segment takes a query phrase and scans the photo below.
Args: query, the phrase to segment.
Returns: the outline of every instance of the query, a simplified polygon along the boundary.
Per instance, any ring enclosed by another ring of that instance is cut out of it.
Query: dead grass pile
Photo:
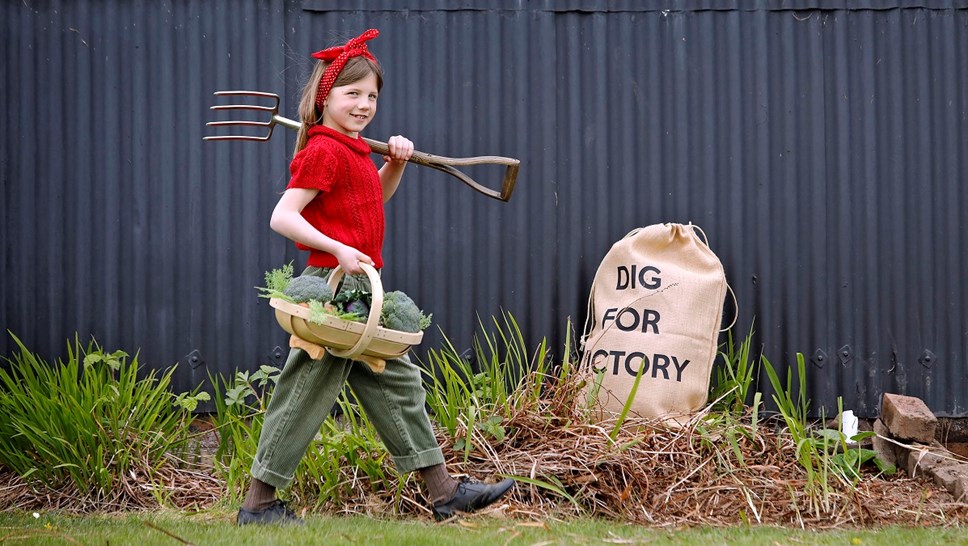
[[[739,418],[703,413],[681,427],[654,420],[628,418],[615,430],[616,418],[591,424],[577,409],[575,386],[566,386],[534,408],[514,414],[507,426],[514,431],[505,441],[478,452],[466,462],[455,457],[449,461],[450,469],[481,477],[493,474],[525,476],[535,484],[519,484],[509,507],[511,514],[534,517],[578,515],[599,517],[656,526],[763,524],[812,528],[865,527],[888,525],[958,525],[968,523],[968,504],[955,502],[947,491],[926,480],[868,474],[855,486],[830,476],[826,486],[810,488],[806,471],[795,459],[796,446],[791,436],[774,421],[761,422],[753,429],[749,415]],[[486,438],[479,437],[474,444],[487,446]]]
[[[504,422],[509,434],[499,443],[477,428],[470,433],[474,447],[466,461],[445,433],[437,433],[451,472],[486,479],[502,475],[522,477],[510,498],[499,510],[512,517],[534,519],[588,516],[660,527],[668,526],[760,524],[821,529],[839,527],[874,527],[888,525],[963,525],[968,522],[968,504],[955,502],[947,491],[926,480],[865,474],[855,486],[831,476],[824,487],[809,488],[807,473],[796,460],[793,438],[774,420],[759,423],[754,429],[749,415],[738,418],[708,413],[697,416],[683,426],[674,426],[655,420],[628,418],[614,433],[616,418],[590,424],[578,401],[582,385],[576,382],[549,389],[534,405],[518,411]],[[375,488],[345,465],[340,485],[347,493],[337,502],[328,502],[316,508],[329,513],[430,515],[414,478]],[[313,490],[303,490],[297,502],[312,504]]]
[[[210,465],[188,462],[171,456],[160,468],[150,473],[147,462],[135,465],[128,473],[118,475],[110,495],[104,496],[82,492],[73,483],[53,487],[37,481],[23,478],[11,471],[0,468],[0,510],[57,510],[73,513],[105,513],[154,510],[162,506],[168,506],[183,510],[200,510],[211,506],[224,496],[224,484],[214,476]]]
[[[754,438],[739,437],[742,464],[729,446],[696,430],[696,424],[678,430],[654,421],[628,420],[613,442],[609,437],[611,422],[557,428],[520,415],[513,425],[518,432],[502,445],[494,446],[487,455],[474,457],[466,462],[453,458],[449,463],[451,469],[482,477],[492,474],[520,475],[555,487],[519,484],[511,506],[512,513],[533,516],[588,515],[651,525],[729,525],[751,523],[818,528],[845,526],[912,525],[945,525],[968,522],[968,505],[956,503],[947,491],[923,480],[867,476],[855,488],[831,478],[826,492],[808,493],[805,470],[794,459],[795,446],[789,437],[760,426]]]

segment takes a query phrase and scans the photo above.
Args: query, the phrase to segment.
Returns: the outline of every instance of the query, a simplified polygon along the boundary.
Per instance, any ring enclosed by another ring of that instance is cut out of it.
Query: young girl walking
[[[389,152],[379,172],[370,157],[370,148],[359,134],[376,115],[378,96],[383,84],[382,69],[365,44],[380,33],[372,29],[340,46],[326,49],[312,55],[319,60],[302,94],[299,109],[301,123],[294,157],[290,165],[291,180],[271,215],[270,227],[309,252],[305,274],[326,277],[338,264],[347,275],[362,275],[361,262],[383,268],[384,204],[395,192],[414,148],[411,141],[400,135],[388,139]],[[420,371],[406,356],[389,362],[379,375],[360,363],[325,354],[323,359],[313,361],[305,351],[293,348],[278,379],[266,415],[251,473],[252,480],[237,518],[238,525],[302,522],[275,494],[290,483],[298,465],[347,381],[380,435],[401,474],[417,470],[424,483],[434,516],[440,520],[459,512],[470,512],[491,504],[510,490],[513,479],[489,485],[469,479],[455,480],[448,472],[425,408],[425,398]],[[360,283],[368,289],[367,277],[344,277],[346,282]]]

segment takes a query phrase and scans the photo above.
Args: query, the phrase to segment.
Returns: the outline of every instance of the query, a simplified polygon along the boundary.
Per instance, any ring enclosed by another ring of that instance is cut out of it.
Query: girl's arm
[[[383,190],[383,199],[385,204],[392,196],[398,187],[408,160],[412,155],[414,148],[413,143],[408,139],[402,136],[399,135],[391,137],[388,141],[389,155],[384,156],[385,163],[379,171],[380,180]]]
[[[345,273],[351,275],[365,273],[359,265],[361,261],[374,266],[373,259],[352,247],[348,246],[325,235],[310,224],[301,214],[302,209],[317,195],[318,191],[300,188],[292,188],[285,191],[273,211],[270,221],[271,229],[289,239],[330,254],[336,257]]]

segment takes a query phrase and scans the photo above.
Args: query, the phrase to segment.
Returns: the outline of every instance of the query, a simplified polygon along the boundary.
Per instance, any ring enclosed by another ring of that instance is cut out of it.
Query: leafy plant
[[[210,378],[214,392],[215,414],[212,421],[219,438],[219,444],[214,457],[215,467],[225,480],[229,496],[236,500],[241,499],[249,479],[249,470],[254,459],[264,419],[265,410],[270,400],[273,386],[280,372],[279,368],[263,365],[256,372],[241,371],[236,373],[230,382],[223,378]]]
[[[719,364],[715,370],[715,380],[712,385],[710,398],[716,402],[715,410],[728,411],[736,415],[742,415],[746,410],[754,379],[758,372],[757,359],[750,359],[751,345],[755,328],[751,325],[748,335],[742,342],[737,345],[734,340],[732,328],[729,332],[725,348],[719,351]]]
[[[824,445],[832,444],[839,447],[839,452],[833,455],[830,460],[834,469],[840,477],[854,485],[861,479],[861,470],[864,465],[869,463],[873,464],[884,474],[892,475],[896,473],[895,466],[887,463],[878,457],[876,451],[860,447],[860,441],[877,435],[873,432],[860,432],[849,439],[841,430],[833,430],[824,428],[816,432],[816,436],[824,440]],[[838,397],[838,411],[843,416],[843,404],[842,399]],[[848,441],[852,441],[855,444],[852,448]]]
[[[22,476],[39,480],[51,487],[73,484],[82,494],[103,497],[112,493],[118,481],[133,472],[150,477],[167,461],[168,455],[182,448],[190,436],[191,413],[184,409],[204,399],[204,394],[196,391],[175,396],[168,390],[175,366],[162,373],[150,370],[141,379],[137,356],[132,358],[124,351],[105,352],[94,340],[83,346],[77,337],[67,345],[67,357],[52,366],[30,350],[11,333],[19,351],[6,360],[8,366],[0,369],[0,447],[0,464]]]
[[[779,379],[775,370],[768,360],[762,359],[764,368],[775,391],[773,398],[795,443],[797,460],[807,473],[806,490],[813,502],[812,510],[816,513],[830,510],[831,480],[838,480],[846,486],[855,487],[861,477],[860,470],[865,463],[873,462],[883,473],[892,474],[896,470],[878,458],[873,450],[849,446],[845,435],[841,431],[825,429],[814,431],[810,428],[807,418],[809,403],[806,394],[805,360],[802,354],[798,353],[796,373],[799,387],[796,397],[792,393],[792,373],[787,375],[785,386]],[[860,433],[851,439],[858,442],[873,433]],[[838,398],[838,405],[842,413],[842,401]]]
[[[354,312],[348,312],[344,311],[330,303],[326,303],[311,299],[308,303],[308,307],[310,311],[309,321],[316,324],[323,324],[327,317],[335,317],[340,319],[361,322],[365,322],[367,317]]]
[[[892,475],[896,473],[896,467],[883,461],[874,450],[863,448],[859,445],[862,440],[873,436],[874,432],[861,432],[849,439],[858,444],[850,448],[845,434],[839,430],[823,429],[815,433],[824,445],[830,445],[839,446],[839,451],[830,457],[830,461],[838,475],[850,483],[855,484],[861,480],[861,468],[867,464],[873,464],[884,474]]]
[[[259,297],[266,298],[279,298],[287,301],[291,301],[290,297],[283,292],[292,280],[294,271],[292,262],[279,268],[270,270],[265,273],[265,287],[256,287],[261,293]]]
[[[772,397],[795,444],[797,460],[806,472],[806,489],[825,509],[829,504],[829,485],[827,479],[830,467],[829,463],[829,440],[824,437],[816,437],[810,434],[807,418],[809,403],[806,393],[806,370],[803,354],[797,353],[797,374],[799,387],[796,395],[793,394],[792,381],[793,374],[788,372],[784,386],[773,366],[765,356],[760,358],[774,391]]]
[[[627,418],[628,414],[633,403],[639,387],[642,375],[646,367],[644,362],[642,362],[639,369],[636,374],[632,387],[612,430],[609,436],[612,441],[614,442],[621,429],[622,425]]]

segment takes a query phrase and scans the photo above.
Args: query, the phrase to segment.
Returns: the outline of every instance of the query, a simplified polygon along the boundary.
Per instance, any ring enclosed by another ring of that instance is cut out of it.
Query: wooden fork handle
[[[499,156],[481,156],[462,158],[453,158],[435,155],[415,150],[408,161],[444,172],[458,179],[476,191],[488,196],[505,202],[509,200],[515,184],[520,163],[517,159]],[[500,191],[493,190],[476,182],[470,177],[454,167],[459,166],[481,165],[483,164],[492,164],[503,165],[507,167],[504,180]],[[389,147],[386,143],[362,137],[374,153],[385,155],[389,155]]]
[[[498,156],[479,156],[463,158],[453,158],[426,153],[415,150],[409,161],[425,166],[431,167],[435,164],[457,166],[465,166],[485,164],[499,164],[508,166],[519,165],[520,161],[513,158]],[[363,139],[370,147],[373,152],[378,154],[389,155],[389,147],[387,143],[382,142],[363,137]]]
[[[455,177],[476,191],[485,195],[505,202],[509,200],[514,189],[519,168],[520,160],[501,156],[481,156],[462,158],[453,158],[431,154],[415,150],[408,161],[423,166],[435,169]],[[493,164],[506,166],[505,174],[500,191],[483,186],[455,167],[460,166],[484,165]],[[363,137],[364,141],[370,146],[372,152],[383,155],[389,155],[389,147],[387,143]],[[277,114],[271,120],[292,130],[298,130],[300,126],[298,122]]]

